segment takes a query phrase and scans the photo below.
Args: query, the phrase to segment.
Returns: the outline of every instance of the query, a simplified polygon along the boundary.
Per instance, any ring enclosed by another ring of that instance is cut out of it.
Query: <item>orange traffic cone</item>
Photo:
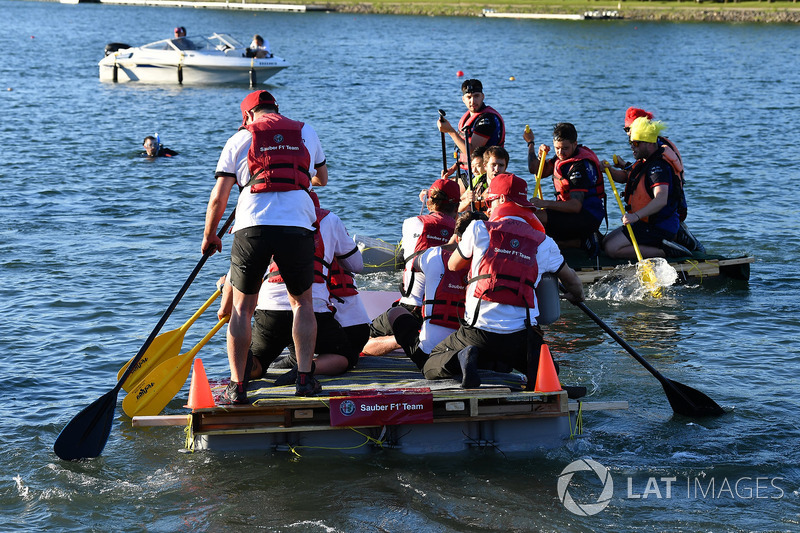
[[[562,390],[550,352],[549,348],[546,344],[542,344],[541,348],[536,382],[534,392],[557,392]]]
[[[196,409],[215,407],[215,403],[209,383],[202,362],[200,358],[195,358],[189,394],[188,403],[184,407]]]

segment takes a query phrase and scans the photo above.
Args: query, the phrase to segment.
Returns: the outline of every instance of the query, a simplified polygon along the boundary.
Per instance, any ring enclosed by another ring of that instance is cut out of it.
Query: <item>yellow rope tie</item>
[[[195,451],[194,446],[194,440],[192,432],[192,422],[193,418],[191,413],[187,417],[187,426],[183,429],[186,435],[185,442],[185,449],[193,453]]]
[[[582,419],[582,404],[581,400],[577,400],[578,404],[578,409],[576,414],[575,427],[572,426],[571,416],[569,416],[570,434],[570,439],[572,440],[577,436],[582,435],[583,422]]]
[[[693,271],[693,270],[697,270],[702,283],[702,281],[704,277],[704,275],[702,271],[699,267],[699,261],[691,260],[686,260],[685,263],[692,265],[692,267],[686,271],[685,271],[688,278],[689,273]]]

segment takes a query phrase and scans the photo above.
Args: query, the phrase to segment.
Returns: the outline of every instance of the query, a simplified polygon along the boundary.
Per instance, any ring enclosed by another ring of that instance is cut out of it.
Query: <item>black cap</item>
[[[462,84],[462,94],[475,93],[483,93],[482,84],[480,81],[476,79],[467,79]]]

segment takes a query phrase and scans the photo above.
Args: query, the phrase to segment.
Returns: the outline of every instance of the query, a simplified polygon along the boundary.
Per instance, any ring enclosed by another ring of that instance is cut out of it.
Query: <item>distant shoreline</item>
[[[609,11],[617,13],[622,20],[690,22],[761,23],[800,24],[800,5],[795,1],[769,2],[721,2],[705,3],[701,0],[689,1],[623,1],[606,3],[601,0],[567,0],[559,4],[545,3],[551,0],[533,0],[523,3],[499,4],[485,4],[472,0],[456,3],[447,3],[435,0],[425,0],[402,3],[352,1],[308,4],[298,4],[286,2],[264,2],[257,0],[103,0],[60,0],[65,3],[94,2],[110,4],[230,9],[262,11],[289,12],[327,11],[347,13],[439,16],[482,16],[485,9],[502,14],[512,19],[515,12],[522,16],[536,14],[550,15],[559,14],[577,16],[586,12]]]

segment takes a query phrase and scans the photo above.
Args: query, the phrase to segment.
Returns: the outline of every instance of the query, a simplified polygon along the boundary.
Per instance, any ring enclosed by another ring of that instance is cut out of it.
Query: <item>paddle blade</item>
[[[109,436],[117,400],[119,388],[114,388],[84,409],[69,422],[62,430],[54,444],[54,451],[58,457],[64,460],[74,460],[98,457],[102,452]]]
[[[675,381],[666,378],[662,384],[670,404],[674,412],[686,416],[692,417],[719,416],[725,414],[725,411],[713,400],[703,393],[697,390]]]
[[[650,294],[653,298],[660,298],[663,293],[658,278],[651,262],[646,260],[637,263],[636,268],[638,277],[642,285],[647,288]]]
[[[186,330],[180,328],[159,335],[151,344],[143,355],[136,364],[134,369],[122,385],[122,387],[126,392],[130,392],[140,381],[146,377],[149,372],[162,362],[177,355],[181,349]],[[119,371],[117,379],[121,378],[130,363],[130,361]]]
[[[177,356],[165,361],[148,374],[132,391],[127,394],[122,403],[123,410],[128,417],[141,416],[154,416],[159,414],[180,390],[188,378],[194,353]]]

